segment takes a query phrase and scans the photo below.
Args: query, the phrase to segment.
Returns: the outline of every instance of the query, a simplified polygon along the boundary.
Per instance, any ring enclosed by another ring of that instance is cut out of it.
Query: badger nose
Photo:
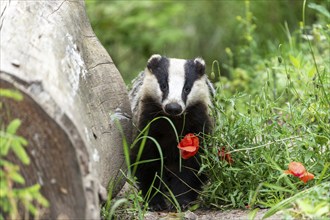
[[[165,106],[165,111],[167,114],[175,116],[180,114],[181,112],[182,114],[182,108],[179,104],[175,103],[170,103]]]

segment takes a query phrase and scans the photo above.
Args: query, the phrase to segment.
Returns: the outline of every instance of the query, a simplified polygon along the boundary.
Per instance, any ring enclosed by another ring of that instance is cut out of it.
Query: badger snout
[[[165,113],[166,113],[172,116],[177,116],[181,114],[183,110],[181,106],[182,105],[180,105],[177,103],[171,102],[173,103],[166,104],[165,107]]]

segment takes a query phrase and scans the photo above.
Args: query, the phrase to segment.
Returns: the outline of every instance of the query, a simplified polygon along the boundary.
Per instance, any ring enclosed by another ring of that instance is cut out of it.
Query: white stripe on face
[[[152,96],[154,99],[157,103],[161,103],[162,101],[162,92],[158,84],[158,81],[155,75],[150,72],[150,71],[146,69],[145,71],[145,75],[141,90],[142,94],[139,96],[144,97]]]
[[[202,101],[207,103],[205,104],[211,106],[210,95],[208,86],[206,82],[207,79],[205,75],[199,79],[195,81],[191,90],[188,96],[188,98],[186,102],[186,106],[190,106],[196,103]]]
[[[184,111],[185,107],[184,103],[182,100],[182,92],[185,80],[185,71],[184,66],[186,62],[186,60],[180,59],[170,59],[169,67],[168,72],[168,78],[169,92],[167,97],[163,102],[163,108],[164,108],[166,104],[172,103],[176,103],[180,105]]]

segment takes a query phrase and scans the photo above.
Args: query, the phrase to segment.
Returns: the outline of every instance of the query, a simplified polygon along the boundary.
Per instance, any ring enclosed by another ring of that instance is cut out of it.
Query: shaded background
[[[199,56],[205,59],[207,66],[207,73],[211,73],[211,65],[214,60],[218,60],[221,65],[221,74],[233,79],[229,66],[234,68],[239,64],[251,65],[251,56],[257,55],[261,57],[277,50],[278,45],[287,40],[287,30],[292,31],[299,28],[299,23],[302,19],[303,0],[278,0],[246,1],[242,0],[202,1],[109,1],[96,0],[92,1],[86,0],[88,14],[92,24],[94,31],[113,59],[127,84],[145,67],[147,59],[155,52],[169,57],[184,58],[193,58]],[[319,17],[315,10],[309,9],[306,13],[306,25],[314,23]],[[328,6],[329,1],[314,1],[312,2]]]

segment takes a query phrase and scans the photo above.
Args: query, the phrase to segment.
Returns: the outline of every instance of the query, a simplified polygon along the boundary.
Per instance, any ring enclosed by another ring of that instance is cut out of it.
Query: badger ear
[[[155,55],[152,55],[149,59],[147,63],[147,67],[150,72],[154,72],[151,70],[153,70],[158,67],[159,64],[161,59],[162,59],[162,56],[158,54],[153,54]]]
[[[195,66],[196,64],[196,69],[199,75],[201,76],[205,74],[205,61],[201,58],[197,57],[199,58],[195,58],[194,61]]]

